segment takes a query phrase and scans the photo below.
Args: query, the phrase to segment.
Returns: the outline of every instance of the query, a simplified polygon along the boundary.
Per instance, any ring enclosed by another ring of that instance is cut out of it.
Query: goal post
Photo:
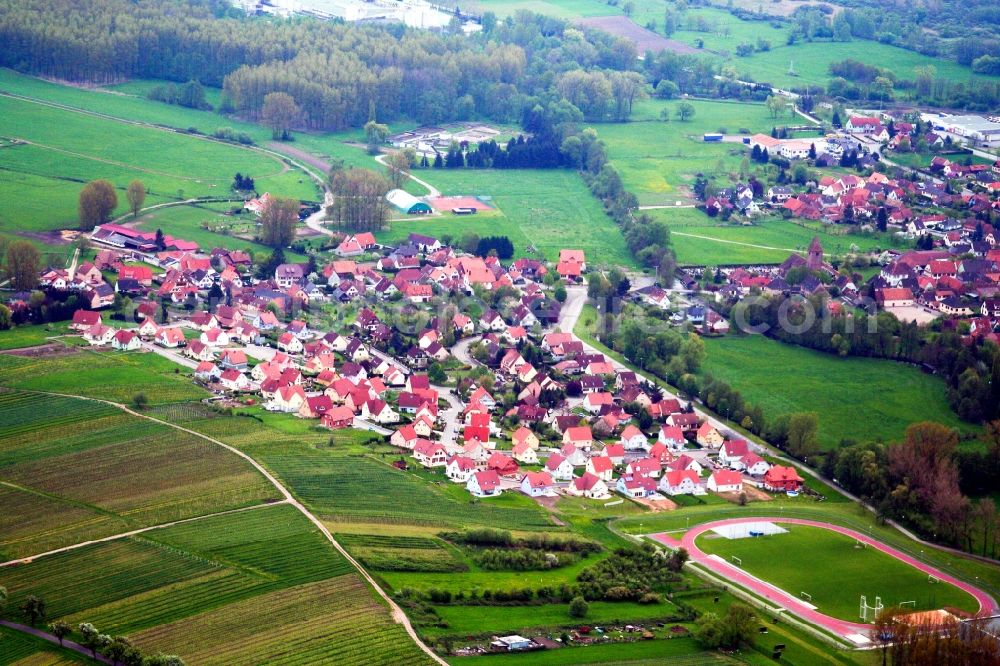
[[[869,621],[869,613],[871,616],[871,621],[874,621],[877,616],[881,613],[884,608],[881,598],[878,596],[875,597],[875,604],[872,606],[867,603],[867,598],[865,595],[861,595],[860,600],[859,617],[864,621]]]
[[[911,608],[915,610],[915,606],[916,600],[910,600],[906,601],[899,602],[898,607],[901,608]]]
[[[811,604],[812,600],[812,595],[804,591],[801,592],[800,593],[800,597],[805,600],[810,602]]]
[[[939,583],[941,579],[932,574],[928,574],[928,582],[932,584]]]
[[[742,559],[734,555],[732,556],[731,557],[731,561],[741,567],[742,567]]]

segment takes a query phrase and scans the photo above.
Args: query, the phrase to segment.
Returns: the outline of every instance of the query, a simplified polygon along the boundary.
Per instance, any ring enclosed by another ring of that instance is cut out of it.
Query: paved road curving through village
[[[649,537],[672,548],[683,547],[688,551],[691,561],[775,604],[788,610],[795,615],[830,632],[856,642],[852,637],[866,636],[872,625],[841,620],[821,613],[791,594],[746,572],[742,569],[706,553],[699,548],[696,541],[699,536],[717,527],[749,523],[769,522],[817,527],[830,530],[853,538],[960,589],[974,597],[979,604],[981,613],[995,613],[998,609],[997,603],[989,594],[942,571],[869,536],[851,529],[821,521],[793,518],[756,516],[751,519],[743,518],[720,520],[698,525],[686,531],[680,541],[664,533],[648,535]]]

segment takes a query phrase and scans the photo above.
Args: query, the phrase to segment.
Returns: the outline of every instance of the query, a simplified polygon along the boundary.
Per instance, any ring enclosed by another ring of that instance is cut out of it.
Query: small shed
[[[407,192],[400,189],[393,189],[387,193],[386,198],[390,204],[399,210],[407,214],[430,214],[432,209],[430,205]]]

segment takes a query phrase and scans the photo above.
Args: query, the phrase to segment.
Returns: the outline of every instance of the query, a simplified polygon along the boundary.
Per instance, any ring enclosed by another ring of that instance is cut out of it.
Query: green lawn
[[[679,208],[650,210],[645,212],[655,219],[663,220],[670,227],[672,243],[680,265],[712,266],[722,264],[769,264],[782,263],[793,252],[804,254],[813,237],[818,237],[828,256],[844,255],[856,248],[862,251],[899,246],[899,241],[888,234],[833,233],[843,231],[840,227],[814,222],[784,220],[776,216],[755,219],[753,226],[723,222],[696,209]]]
[[[233,229],[239,233],[254,233],[256,229],[256,218],[248,213],[234,216],[222,214],[242,206],[242,201],[233,203],[216,203],[176,206],[153,210],[141,215],[137,226],[144,231],[155,231],[159,228],[166,234],[198,243],[201,248],[206,251],[214,247],[222,247],[246,250],[258,255],[270,255],[272,249],[255,242],[220,232],[224,229]],[[293,258],[301,256],[286,250],[286,256]]]
[[[397,242],[413,231],[438,237],[448,234],[457,239],[465,233],[475,233],[481,236],[506,235],[511,239],[517,256],[526,256],[526,246],[533,245],[546,259],[555,260],[561,248],[585,249],[589,265],[614,264],[631,266],[635,264],[616,225],[604,212],[599,202],[589,191],[578,174],[569,170],[474,170],[418,169],[413,174],[440,189],[444,195],[465,195],[490,197],[491,202],[503,213],[502,217],[491,215],[419,218],[400,222],[392,222],[390,230],[377,235],[384,242]]]
[[[801,87],[807,85],[825,85],[832,76],[829,72],[829,64],[851,58],[889,69],[902,79],[913,79],[915,67],[934,65],[939,77],[956,81],[964,81],[973,76],[971,69],[953,61],[923,55],[897,47],[866,40],[855,40],[848,42],[823,42],[801,43],[791,46],[781,46],[768,52],[758,53],[746,58],[733,57],[731,63],[741,75],[748,74],[756,80],[784,87]],[[795,76],[788,76],[789,64],[794,64]],[[982,77],[974,75],[985,80],[996,80],[996,77]]]
[[[844,620],[859,621],[859,599],[862,594],[874,605],[874,597],[879,596],[886,607],[895,606],[904,601],[916,601],[915,610],[923,610],[952,607],[971,612],[978,611],[978,604],[972,596],[947,583],[930,583],[926,574],[874,548],[860,548],[852,538],[827,529],[799,525],[783,524],[788,533],[756,538],[727,539],[708,532],[698,538],[698,546],[707,553],[717,554],[728,561],[734,555],[741,558],[744,570],[796,596],[804,591],[812,596],[812,602],[820,612]]]
[[[735,134],[744,129],[752,133],[769,131],[776,123],[763,105],[729,102],[691,101],[696,113],[688,122],[676,120],[676,107],[679,102],[652,99],[636,103],[631,122],[595,125],[599,137],[605,141],[609,159],[620,172],[626,189],[637,195],[641,205],[672,205],[677,201],[692,202],[691,188],[698,172],[720,177],[737,171],[746,151],[742,143],[704,143],[703,134],[719,131]],[[663,109],[670,114],[670,122],[662,122],[659,115]]]
[[[498,664],[524,664],[534,666],[589,666],[599,664],[619,664],[631,666],[652,666],[666,664],[675,664],[679,666],[706,666],[735,663],[718,654],[704,652],[693,638],[679,638],[667,640],[656,640],[621,643],[601,644],[583,647],[574,647],[519,654],[500,654],[478,657],[473,660],[477,666],[494,666]],[[454,657],[449,663],[461,665],[470,663],[470,657]]]
[[[18,326],[4,331],[0,331],[0,350],[15,349],[43,344],[48,337],[65,334],[68,330],[68,322],[55,322],[57,323]]]
[[[768,418],[796,412],[816,412],[819,416],[819,435],[821,446],[826,449],[834,448],[844,439],[863,441],[900,439],[909,423],[928,420],[971,431],[975,426],[961,422],[949,408],[943,381],[910,366],[892,361],[866,358],[841,358],[755,335],[743,337],[732,336],[705,340],[707,355],[702,370],[727,382],[751,404],[759,404]]]
[[[259,190],[307,199],[316,199],[315,188],[304,175],[289,168],[280,159],[235,146],[206,141],[195,137],[130,124],[17,99],[0,96],[0,115],[4,116],[3,135],[28,142],[0,147],[0,233],[37,232],[76,226],[76,198],[85,181],[105,177],[119,189],[118,215],[126,211],[124,189],[133,178],[142,179],[148,191],[146,206],[176,198],[227,195],[232,176],[237,171],[255,176]],[[0,88],[21,94],[42,95],[48,100],[152,122],[167,120],[158,116],[159,105],[172,110],[180,108],[128,97],[60,87],[0,70]],[[149,115],[142,111],[153,106]]]
[[[97,352],[85,348],[77,353],[51,358],[26,358],[0,355],[0,386],[90,396],[129,404],[136,393],[144,392],[150,404],[154,404],[200,399],[209,394],[194,384],[191,378],[179,372],[180,367],[169,360],[151,353]]]
[[[775,518],[799,518],[817,520],[847,527],[866,534],[928,563],[954,576],[976,585],[994,596],[1000,595],[1000,567],[961,555],[916,543],[893,528],[874,521],[871,513],[853,502],[818,502],[809,498],[781,498],[766,502],[754,502],[742,507],[734,504],[688,507],[675,511],[625,518],[615,523],[615,528],[629,534],[648,534],[667,531],[678,535],[690,526],[724,519],[762,517]]]
[[[758,38],[769,41],[773,49],[785,44],[790,31],[789,24],[741,20],[722,8],[706,7],[696,7],[679,15],[678,29],[671,38],[696,47],[697,41],[702,40],[704,50],[733,53],[739,44],[748,43],[756,45]],[[653,11],[648,15],[657,21],[658,31],[662,33],[663,19],[662,8],[657,17]],[[642,25],[647,20],[643,12],[637,11],[633,18]]]
[[[450,635],[458,637],[481,634],[484,630],[507,633],[530,633],[530,629],[579,626],[581,619],[570,617],[567,604],[546,604],[539,606],[436,606],[437,614],[449,625],[445,628],[431,627],[421,630],[428,636]],[[591,625],[616,624],[661,619],[678,613],[676,607],[667,602],[646,605],[629,602],[615,603],[614,602],[590,602],[586,622]]]

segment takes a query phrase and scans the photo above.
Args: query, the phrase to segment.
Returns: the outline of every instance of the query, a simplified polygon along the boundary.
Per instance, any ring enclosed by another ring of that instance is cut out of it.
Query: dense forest
[[[570,28],[565,22],[528,13],[492,24],[476,36],[438,34],[396,26],[374,27],[304,20],[269,20],[232,17],[215,3],[202,0],[0,0],[0,38],[4,43],[0,64],[28,73],[72,81],[105,83],[134,78],[154,78],[224,87],[223,111],[234,111],[252,118],[260,117],[266,94],[279,91],[291,95],[301,111],[300,125],[327,131],[365,124],[374,109],[383,122],[405,117],[428,123],[484,116],[502,122],[517,122],[525,109],[556,97],[573,101],[587,120],[625,120],[646,81],[637,71],[637,52],[632,42],[600,32]]]

